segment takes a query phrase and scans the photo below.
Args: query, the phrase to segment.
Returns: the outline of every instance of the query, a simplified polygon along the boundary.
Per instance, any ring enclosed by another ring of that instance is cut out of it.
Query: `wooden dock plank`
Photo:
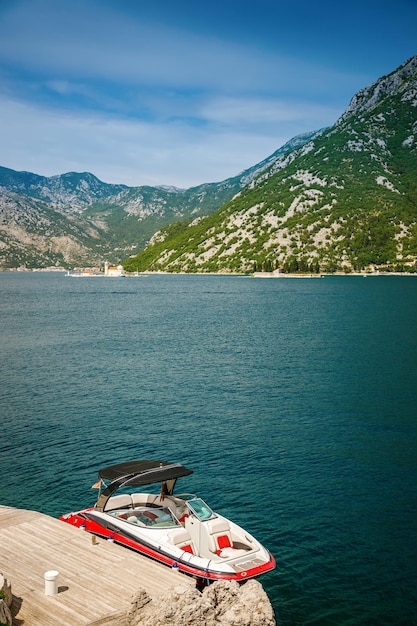
[[[13,609],[16,626],[81,626],[96,625],[109,626],[126,613],[130,605],[132,595],[140,588],[144,588],[155,600],[180,581],[193,585],[193,580],[149,559],[104,539],[97,539],[97,544],[93,546],[91,534],[38,512],[0,506],[0,570],[11,583],[14,598]],[[59,570],[58,594],[54,596],[45,596],[44,573],[49,570]]]

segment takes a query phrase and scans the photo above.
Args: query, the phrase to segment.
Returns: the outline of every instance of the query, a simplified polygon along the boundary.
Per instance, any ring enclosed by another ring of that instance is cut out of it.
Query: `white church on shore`
[[[122,265],[115,266],[111,266],[108,262],[105,262],[104,267],[104,275],[107,276],[112,277],[116,277],[125,276],[125,273]]]

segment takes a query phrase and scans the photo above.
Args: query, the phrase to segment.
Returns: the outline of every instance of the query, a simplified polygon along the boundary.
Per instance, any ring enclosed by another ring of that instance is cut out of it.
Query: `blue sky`
[[[200,2],[192,0],[0,0],[0,165],[49,176],[70,171],[90,171],[104,181],[132,185],[172,185],[183,187],[224,180],[265,159],[294,135],[332,125],[347,107],[352,95],[392,70],[417,53],[417,0],[354,0],[338,3],[316,0],[259,0],[250,4],[235,0]]]

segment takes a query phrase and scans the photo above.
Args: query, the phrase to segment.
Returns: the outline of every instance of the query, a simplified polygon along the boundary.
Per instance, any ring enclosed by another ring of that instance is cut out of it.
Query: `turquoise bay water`
[[[261,579],[281,625],[417,625],[417,453],[417,332],[417,277],[328,277],[318,280],[267,280],[226,276],[154,276],[133,279],[69,278],[61,274],[0,273],[1,358],[0,365],[0,412],[3,429],[0,446],[1,504],[36,509],[54,516],[94,503],[95,490],[90,489],[101,466],[135,458],[158,458],[182,462],[195,471],[178,486],[183,491],[198,491],[213,507],[249,529],[276,555],[277,569]]]

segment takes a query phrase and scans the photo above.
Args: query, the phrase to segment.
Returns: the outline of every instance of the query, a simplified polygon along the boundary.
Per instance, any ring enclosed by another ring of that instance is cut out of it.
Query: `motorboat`
[[[211,509],[205,501],[193,493],[173,494],[178,479],[194,472],[180,464],[165,461],[137,460],[106,467],[98,472],[99,480],[94,486],[100,489],[98,498],[94,507],[61,515],[61,520],[98,536],[115,542],[158,561],[183,573],[204,581],[208,584],[213,581],[223,579],[241,582],[261,575],[275,568],[275,559],[265,547],[243,528]],[[157,493],[144,492],[131,489],[160,484]]]

